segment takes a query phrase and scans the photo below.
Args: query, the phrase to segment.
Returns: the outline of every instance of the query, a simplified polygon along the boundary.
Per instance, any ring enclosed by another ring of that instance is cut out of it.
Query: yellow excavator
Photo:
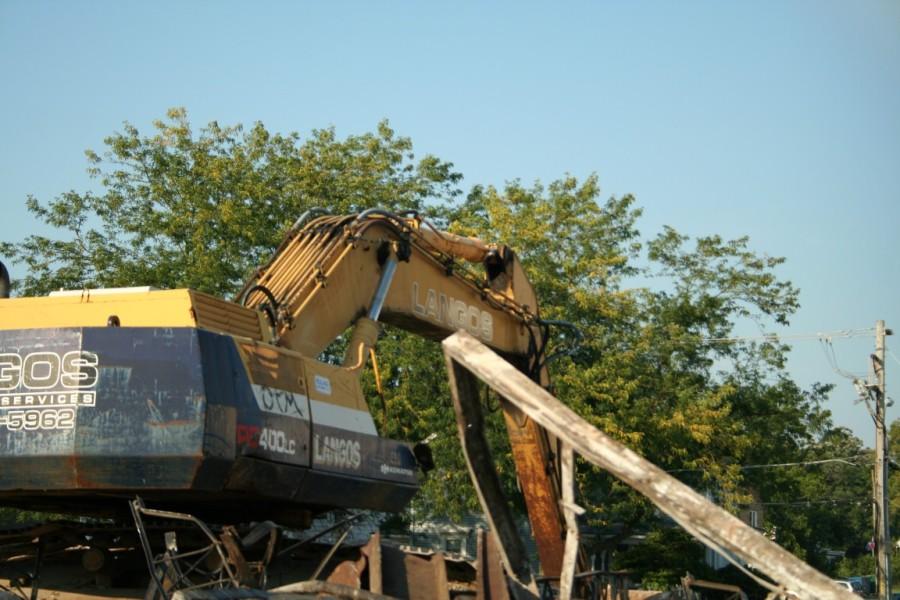
[[[493,348],[540,384],[549,385],[546,367],[547,324],[540,319],[536,295],[512,249],[438,230],[416,214],[370,210],[357,215],[332,216],[314,211],[297,220],[269,262],[258,269],[232,302],[188,289],[119,288],[52,292],[48,297],[7,298],[0,306],[0,504],[84,515],[117,515],[137,496],[159,508],[188,512],[220,523],[266,519],[304,526],[316,515],[339,507],[400,512],[416,492],[423,468],[434,465],[425,446],[379,437],[361,388],[360,378],[384,322],[437,341],[462,328]],[[564,546],[556,442],[527,418],[504,408],[513,454],[544,575],[559,575]],[[349,328],[351,332],[342,365],[324,363],[316,358]]]

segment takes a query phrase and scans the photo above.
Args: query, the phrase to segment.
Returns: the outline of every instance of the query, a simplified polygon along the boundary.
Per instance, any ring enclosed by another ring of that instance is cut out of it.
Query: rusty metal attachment
[[[147,597],[167,599],[173,592],[230,587],[236,589],[243,585],[242,576],[249,578],[249,569],[238,547],[233,530],[227,528],[218,536],[204,523],[192,515],[146,508],[140,497],[131,501],[130,506],[151,579],[151,588],[148,592]],[[144,521],[145,516],[171,522],[185,522],[197,527],[208,542],[197,548],[180,551],[176,531],[166,531],[164,535],[164,551],[158,554],[154,552]]]

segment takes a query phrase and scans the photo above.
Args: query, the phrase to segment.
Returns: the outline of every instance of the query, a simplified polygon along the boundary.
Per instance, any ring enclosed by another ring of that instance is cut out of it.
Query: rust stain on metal
[[[78,489],[93,489],[97,487],[93,481],[83,476],[83,472],[80,468],[80,455],[71,455],[66,457],[66,461],[70,471],[75,481],[75,487]]]
[[[368,582],[370,591],[379,594],[383,592],[382,566],[382,552],[380,532],[376,531],[370,538],[369,542],[361,549],[361,552],[368,562]]]
[[[554,577],[560,575],[564,550],[564,541],[557,499],[553,494],[555,482],[551,478],[552,466],[545,463],[546,452],[542,451],[539,428],[531,419],[525,418],[523,424],[520,412],[504,402],[504,414],[520,484],[525,501],[544,576]]]
[[[326,582],[344,585],[356,589],[361,589],[361,576],[367,564],[367,560],[365,555],[361,555],[357,561],[347,560],[340,563],[336,566],[326,580]]]
[[[449,600],[449,589],[446,565],[443,554],[437,553],[430,557],[421,557],[413,555],[407,555],[404,559],[408,584],[409,600]]]
[[[476,600],[510,600],[506,576],[503,569],[501,556],[492,535],[487,535],[483,529],[479,529],[477,535],[476,582]]]

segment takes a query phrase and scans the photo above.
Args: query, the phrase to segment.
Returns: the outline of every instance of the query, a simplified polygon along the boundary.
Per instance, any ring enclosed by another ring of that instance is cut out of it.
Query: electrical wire
[[[739,467],[743,470],[767,468],[775,468],[797,466],[808,466],[838,462],[852,465],[853,466],[861,466],[849,461],[856,458],[867,455],[867,453],[858,453],[848,457],[840,457],[810,461],[788,463],[766,464],[746,465]]]
[[[858,505],[870,503],[872,498],[835,498],[831,499],[803,500],[780,502],[758,502],[750,504],[742,504],[743,507],[758,505],[763,506],[803,506],[824,505],[847,504],[854,504]]]
[[[822,348],[828,362],[833,371],[838,375],[851,381],[857,392],[858,398],[857,402],[863,402],[871,418],[877,425],[878,419],[877,414],[872,401],[872,391],[862,376],[843,370],[838,364],[831,338],[826,336],[819,339]]]
[[[849,461],[869,454],[867,453],[857,453],[857,454],[845,457],[839,457],[810,461],[783,463],[761,464],[739,465],[739,470],[746,470],[768,468],[778,468],[796,466],[809,466],[837,462],[848,464],[852,466],[863,466]],[[691,472],[704,472],[708,470],[704,469],[687,469],[677,469],[667,470],[666,473]]]
[[[874,335],[874,328],[868,328],[864,329],[850,329],[822,332],[785,335],[772,334],[756,336],[742,336],[710,338],[701,338],[700,341],[706,343],[734,343],[748,341],[754,341],[775,342],[791,340],[793,341],[810,340],[820,340],[824,338],[850,338],[863,336]]]
[[[854,383],[860,379],[859,375],[850,372],[842,369],[838,364],[831,337],[827,336],[824,336],[818,339],[820,343],[827,360],[833,371],[840,376],[848,379],[854,382]]]
[[[896,362],[900,365],[900,360],[893,352],[890,348],[886,348],[887,352],[894,360]]]

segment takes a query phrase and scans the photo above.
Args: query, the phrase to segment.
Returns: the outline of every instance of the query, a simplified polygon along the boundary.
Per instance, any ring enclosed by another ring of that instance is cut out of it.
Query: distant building
[[[489,526],[483,515],[470,513],[457,522],[444,518],[429,519],[421,521],[414,521],[404,533],[388,533],[385,537],[397,543],[419,549],[439,551],[473,561],[477,556],[477,533],[479,529],[489,530]],[[534,568],[538,567],[537,551],[528,521],[523,517],[518,522],[519,533]]]
[[[774,531],[770,532],[764,529],[764,524],[765,508],[761,501],[759,494],[754,488],[750,490],[751,499],[750,503],[743,507],[736,516],[742,521],[759,532],[774,540]],[[716,570],[722,569],[730,565],[732,561],[738,561],[737,557],[733,557],[731,562],[726,557],[712,549],[706,547],[705,556],[705,561],[707,565]],[[715,494],[711,491],[708,491],[704,494],[709,501],[716,502]]]
[[[425,548],[473,559],[477,556],[477,529],[488,529],[486,522],[482,515],[468,515],[457,523],[447,519],[436,519],[413,523],[409,530],[409,546]]]
[[[738,513],[738,518],[758,531],[763,532],[764,514],[765,509],[756,490],[751,490],[752,501]]]

